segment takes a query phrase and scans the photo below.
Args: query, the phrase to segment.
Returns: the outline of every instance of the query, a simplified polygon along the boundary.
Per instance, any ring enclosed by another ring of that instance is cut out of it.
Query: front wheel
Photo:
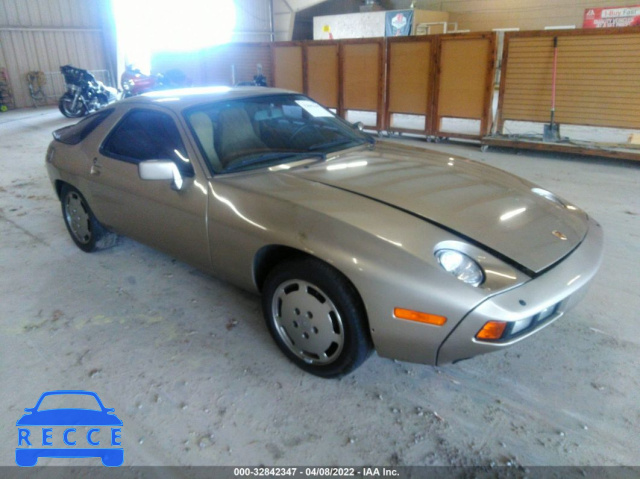
[[[104,228],[97,220],[90,209],[85,199],[79,191],[69,185],[65,185],[62,189],[61,193],[62,211],[64,221],[70,235],[75,244],[82,250],[86,252],[93,252],[96,248],[96,243],[104,236],[106,232]]]
[[[79,98],[74,102],[74,95],[69,93],[65,93],[59,100],[59,109],[62,114],[66,117],[71,118],[76,118],[81,117],[87,114],[87,110],[83,102]]]
[[[373,349],[366,324],[366,314],[360,298],[352,284],[339,272],[327,264],[314,259],[284,262],[269,273],[264,285],[262,301],[264,315],[269,331],[282,352],[300,368],[315,375],[328,378],[342,376],[354,370],[367,359]]]

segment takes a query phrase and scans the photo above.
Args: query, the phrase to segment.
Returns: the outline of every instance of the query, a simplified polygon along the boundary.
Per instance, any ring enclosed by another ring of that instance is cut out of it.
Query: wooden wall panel
[[[419,131],[427,133],[430,128],[428,121],[431,108],[433,88],[434,59],[433,54],[435,50],[434,45],[435,41],[433,36],[422,36],[418,37],[400,37],[388,39],[387,48],[387,88],[385,120],[387,129],[401,131],[409,131],[405,128],[393,127],[392,115],[397,114],[408,114],[425,116],[424,129]]]
[[[515,38],[509,44],[509,58],[508,63],[509,77],[501,109],[503,118],[516,119],[525,119],[529,121],[548,121],[551,104],[551,91],[553,56],[553,40],[549,37]],[[503,70],[503,79],[507,70]]]
[[[426,114],[428,105],[431,63],[431,42],[427,36],[425,40],[406,42],[401,42],[390,40],[388,46],[389,51],[388,56],[389,73],[388,80],[388,95],[389,111],[400,113]]]
[[[299,44],[295,43],[280,43],[272,45],[272,56],[274,77],[273,86],[298,92],[304,92],[303,63],[303,47]]]
[[[340,43],[340,57],[342,76],[341,90],[342,96],[342,108],[341,115],[345,116],[346,110],[373,111],[377,113],[377,125],[366,125],[382,129],[383,67],[384,43],[382,39],[366,39],[364,40],[345,40]]]
[[[452,118],[480,120],[480,136],[487,134],[490,128],[490,112],[493,89],[493,81],[495,70],[495,34],[459,34],[440,36],[437,61],[438,65],[438,73],[436,87],[436,94],[435,129],[439,131],[441,119],[445,117]]]
[[[640,76],[640,27],[619,29],[580,30],[565,32],[532,32],[510,33],[505,36],[504,74],[502,79],[500,101],[500,132],[506,120],[516,120],[548,123],[550,119],[554,36],[558,38],[558,53],[555,119],[558,123],[636,129],[640,129],[640,91],[638,80]]]
[[[317,42],[305,44],[306,52],[306,68],[305,70],[307,87],[305,93],[326,107],[337,109],[339,108],[339,43],[333,43],[328,44]]]

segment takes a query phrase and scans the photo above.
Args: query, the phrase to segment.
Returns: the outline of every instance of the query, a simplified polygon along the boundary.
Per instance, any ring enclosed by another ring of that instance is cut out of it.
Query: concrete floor
[[[528,465],[639,465],[640,380],[640,271],[640,164],[491,150],[482,154],[476,145],[414,143],[472,158],[510,171],[550,189],[585,209],[602,223],[606,236],[605,260],[587,298],[562,320],[510,350],[439,368],[394,362],[374,356],[355,373],[341,380],[323,380],[302,372],[281,356],[263,325],[258,298],[204,275],[188,266],[123,237],[114,248],[88,255],[78,250],[68,236],[43,163],[52,130],[71,123],[54,108],[0,113],[0,301],[3,307],[0,328],[0,437],[0,465],[14,465],[15,423],[25,407],[33,407],[43,390],[82,389],[96,391],[124,422],[123,439],[126,465]],[[38,464],[95,464],[99,461],[50,459]]]

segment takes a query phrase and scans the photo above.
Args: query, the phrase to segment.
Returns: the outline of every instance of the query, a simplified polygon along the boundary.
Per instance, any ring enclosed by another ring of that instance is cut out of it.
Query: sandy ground
[[[71,123],[52,108],[4,113],[0,115],[0,282],[2,313],[0,325],[0,465],[13,465],[17,436],[15,423],[25,407],[33,407],[43,390],[82,389],[96,391],[124,422],[123,439],[126,465],[594,465],[640,465],[640,406],[638,402],[640,372],[640,274],[640,164],[490,150],[482,154],[477,146],[415,143],[466,156],[505,169],[532,180],[580,205],[602,223],[606,236],[605,260],[587,298],[563,319],[512,349],[441,368],[395,362],[374,356],[353,374],[340,380],[324,380],[301,372],[280,354],[264,327],[257,298],[124,237],[115,247],[89,256],[76,248],[68,236],[43,164],[52,129]],[[97,464],[98,460],[42,459],[39,464]]]

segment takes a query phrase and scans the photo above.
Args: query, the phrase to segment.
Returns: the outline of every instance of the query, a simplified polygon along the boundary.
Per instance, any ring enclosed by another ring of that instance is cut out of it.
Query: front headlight
[[[452,274],[458,279],[477,288],[485,279],[484,273],[479,264],[467,255],[455,250],[447,249],[437,250],[435,254],[441,267],[446,271]]]

